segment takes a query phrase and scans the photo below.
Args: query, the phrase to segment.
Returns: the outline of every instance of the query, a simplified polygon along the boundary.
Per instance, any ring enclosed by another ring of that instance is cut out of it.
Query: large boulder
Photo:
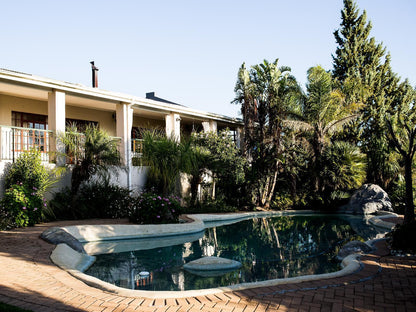
[[[392,205],[387,193],[379,186],[374,184],[365,184],[354,193],[349,202],[345,208],[345,212],[347,213],[365,215],[370,214],[374,214],[385,211],[386,212],[393,212]]]

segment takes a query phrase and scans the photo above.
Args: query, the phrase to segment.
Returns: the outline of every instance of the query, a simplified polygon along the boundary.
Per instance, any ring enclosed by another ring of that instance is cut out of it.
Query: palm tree
[[[72,171],[71,184],[71,191],[72,197],[76,195],[82,183],[89,180],[94,174],[108,172],[111,166],[121,165],[120,156],[117,147],[118,143],[117,139],[110,137],[105,131],[101,130],[96,126],[91,124],[86,126],[84,133],[79,133],[76,125],[71,125],[67,127],[67,131],[59,138],[66,147],[67,154],[66,157],[72,160],[74,166]]]
[[[265,207],[269,206],[275,188],[282,149],[282,141],[283,121],[290,112],[293,94],[299,91],[299,87],[295,79],[290,73],[290,67],[278,67],[278,58],[272,63],[265,60],[260,64],[252,66],[251,71],[247,70],[244,63],[240,68],[235,89],[236,97],[233,102],[241,105],[244,124],[244,154],[251,163],[252,173],[252,181],[255,187],[255,201],[258,206]]]
[[[348,191],[358,189],[366,179],[366,168],[365,155],[361,153],[358,147],[348,142],[342,141],[336,141],[325,149],[322,156],[322,163],[321,174],[323,182],[322,186],[325,196],[324,198],[326,202],[330,202],[330,200],[345,198],[349,197]]]
[[[335,133],[341,131],[346,124],[358,117],[357,111],[360,105],[352,101],[348,103],[347,100],[341,92],[333,87],[333,82],[330,73],[326,71],[320,66],[309,68],[308,73],[307,93],[303,98],[303,104],[301,107],[301,114],[295,116],[297,120],[290,120],[286,121],[286,125],[292,128],[301,130],[308,136],[313,155],[312,164],[314,179],[314,191],[321,193],[323,185],[320,173],[322,166],[322,156],[325,149],[330,143],[331,136]]]

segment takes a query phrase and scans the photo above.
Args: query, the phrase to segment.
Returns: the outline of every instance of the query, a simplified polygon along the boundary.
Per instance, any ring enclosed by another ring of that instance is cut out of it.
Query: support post
[[[178,142],[180,142],[180,124],[181,118],[179,114],[171,113],[171,114],[165,116],[166,132],[166,136]]]
[[[131,188],[131,135],[133,116],[133,110],[130,104],[125,103],[121,103],[116,105],[116,131],[117,137],[120,137],[121,139],[120,145],[119,145],[122,164],[127,167],[127,186],[130,190]]]
[[[61,91],[54,90],[48,94],[48,128],[53,131],[54,135],[50,137],[50,151],[55,153],[56,166],[61,166],[65,165],[65,147],[63,143],[58,139],[59,135],[64,135],[65,133],[66,102],[65,97],[65,93]]]

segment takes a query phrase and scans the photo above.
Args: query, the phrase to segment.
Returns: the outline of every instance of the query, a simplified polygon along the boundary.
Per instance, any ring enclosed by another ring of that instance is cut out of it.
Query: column
[[[61,91],[54,90],[48,94],[48,129],[53,131],[54,135],[50,137],[50,152],[56,152],[56,165],[61,166],[65,165],[65,147],[63,143],[58,139],[60,135],[64,135],[65,133],[66,118],[65,107],[66,106],[65,93]]]
[[[180,143],[180,124],[181,118],[179,114],[172,113],[170,114],[165,116],[166,131],[166,135],[167,137],[175,140]]]
[[[119,150],[121,158],[121,162],[127,169],[126,183],[129,190],[131,190],[131,184],[132,186],[131,177],[131,134],[133,118],[133,110],[130,104],[125,103],[121,103],[116,105],[116,135],[122,139],[119,145]]]
[[[130,161],[131,137],[132,124],[133,116],[133,110],[128,103],[121,103],[116,105],[116,135],[121,138],[120,151],[122,163],[127,166],[129,165]]]
[[[203,129],[204,133],[212,132],[217,133],[217,122],[213,120],[208,120],[210,121],[206,121],[202,122]]]

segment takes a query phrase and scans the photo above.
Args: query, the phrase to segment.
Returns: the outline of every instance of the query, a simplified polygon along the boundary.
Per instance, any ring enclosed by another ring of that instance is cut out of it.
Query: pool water
[[[374,238],[378,231],[372,228],[360,217],[332,215],[309,215],[307,216],[288,216],[250,219],[227,225],[206,228],[199,239],[181,244],[171,246],[109,254],[98,255],[95,263],[85,273],[118,286],[131,289],[171,291],[201,289],[251,282],[313,274],[329,273],[340,269],[340,262],[334,259],[340,246],[349,240]],[[236,260],[242,263],[242,268],[229,272],[213,272],[197,275],[183,270],[183,264],[205,256],[216,256]]]

